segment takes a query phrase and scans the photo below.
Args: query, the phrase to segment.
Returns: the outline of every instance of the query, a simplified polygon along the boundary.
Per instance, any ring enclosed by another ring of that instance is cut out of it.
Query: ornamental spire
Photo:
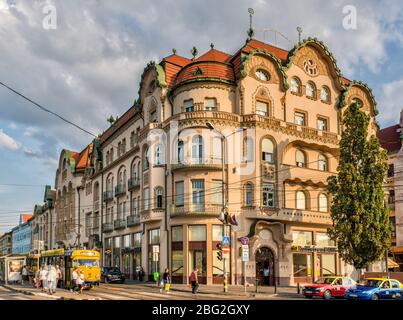
[[[248,10],[250,19],[249,30],[248,28],[247,34],[249,38],[250,41],[252,39],[254,34],[253,25],[253,20],[252,22],[253,18],[252,19],[254,12],[253,8],[249,8]]]

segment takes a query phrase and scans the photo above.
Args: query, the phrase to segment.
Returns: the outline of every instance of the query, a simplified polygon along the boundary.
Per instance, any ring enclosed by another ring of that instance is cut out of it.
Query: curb
[[[46,297],[52,300],[78,300],[76,301],[83,300],[103,300],[99,298],[87,298],[81,299],[71,298],[67,298],[62,296],[52,295],[48,295],[25,290],[23,289],[19,289],[11,287],[7,285],[3,285],[3,287],[14,292],[17,292],[26,295],[37,296]]]

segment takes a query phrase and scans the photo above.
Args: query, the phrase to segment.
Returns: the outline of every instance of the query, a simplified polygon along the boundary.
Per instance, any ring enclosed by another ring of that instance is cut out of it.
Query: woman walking
[[[35,285],[38,290],[40,288],[42,284],[41,283],[41,276],[42,268],[40,265],[35,274]]]
[[[49,295],[53,295],[56,291],[57,279],[57,275],[56,268],[53,266],[52,265],[49,269],[47,276],[47,280],[48,292]]]
[[[57,264],[56,266],[56,287],[62,288],[63,286],[63,279],[62,281],[63,277],[62,272],[59,266]]]
[[[198,275],[197,277],[198,269],[196,268],[193,269],[195,270],[191,273],[190,277],[190,281],[192,289],[192,294],[196,294],[199,286],[198,281]]]
[[[40,273],[40,278],[42,286],[42,291],[46,292],[48,288],[47,277],[48,271],[48,267],[46,264],[42,269]]]
[[[171,281],[170,273],[168,268],[166,268],[164,273],[163,274],[162,285],[160,289],[160,293],[161,292],[164,290],[168,293],[169,293]]]

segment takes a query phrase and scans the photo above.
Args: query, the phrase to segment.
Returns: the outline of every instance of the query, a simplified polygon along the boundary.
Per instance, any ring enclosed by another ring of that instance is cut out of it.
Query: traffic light
[[[219,243],[216,245],[217,251],[218,249],[217,254],[217,259],[220,261],[222,261],[223,257],[222,251],[222,247],[221,243]]]

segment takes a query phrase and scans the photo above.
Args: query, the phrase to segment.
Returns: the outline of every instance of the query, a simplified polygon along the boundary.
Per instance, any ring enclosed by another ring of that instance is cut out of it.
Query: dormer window
[[[194,110],[194,104],[193,99],[188,99],[190,100],[185,100],[184,103],[184,108],[185,112],[193,112]]]
[[[258,69],[255,71],[255,75],[258,80],[264,81],[266,82],[270,80],[270,76],[269,73],[262,69]]]
[[[205,111],[217,111],[217,102],[215,98],[206,98],[205,101]]]

